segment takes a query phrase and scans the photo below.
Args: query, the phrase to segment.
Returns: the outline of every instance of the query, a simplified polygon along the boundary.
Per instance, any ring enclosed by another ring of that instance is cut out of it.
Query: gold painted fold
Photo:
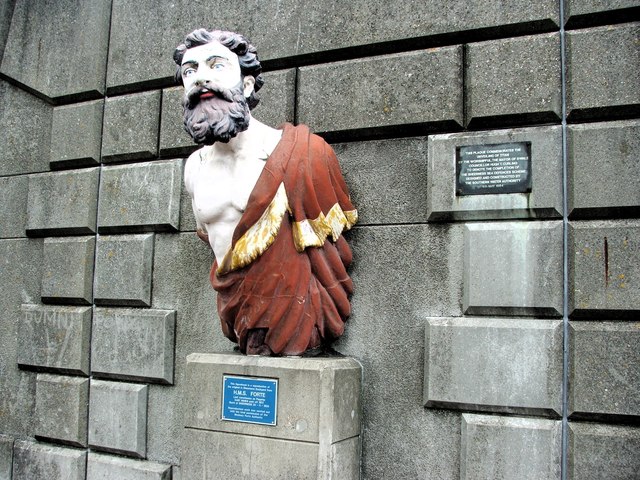
[[[350,229],[357,221],[357,210],[343,211],[337,202],[329,211],[326,216],[321,212],[316,219],[307,219],[297,222],[293,222],[292,226],[294,243],[297,251],[302,252],[306,248],[312,246],[321,248],[329,234],[335,242],[345,229]]]

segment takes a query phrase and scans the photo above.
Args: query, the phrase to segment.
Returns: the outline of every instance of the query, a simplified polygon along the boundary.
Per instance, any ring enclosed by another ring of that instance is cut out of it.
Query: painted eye
[[[224,67],[225,66],[221,63],[215,63],[212,67],[212,69],[217,70],[222,70]]]
[[[195,69],[191,67],[190,67],[186,69],[182,72],[183,77],[187,77],[195,73]]]

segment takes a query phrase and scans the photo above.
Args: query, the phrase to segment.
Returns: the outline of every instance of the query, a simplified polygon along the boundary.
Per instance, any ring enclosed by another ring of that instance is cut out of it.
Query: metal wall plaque
[[[527,142],[466,146],[456,147],[456,195],[504,194],[513,193],[531,193],[531,143]]]
[[[277,421],[277,408],[278,380],[276,379],[223,375],[222,406],[222,419],[230,421],[275,426]]]

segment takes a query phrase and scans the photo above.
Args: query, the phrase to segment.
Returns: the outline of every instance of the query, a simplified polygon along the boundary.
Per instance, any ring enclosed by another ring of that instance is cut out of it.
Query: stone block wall
[[[233,346],[221,334],[208,274],[213,255],[197,238],[190,204],[182,185],[183,160],[195,148],[181,127],[180,90],[173,85],[172,51],[188,31],[201,26],[243,31],[258,48],[267,79],[254,115],[268,124],[305,123],[334,145],[361,221],[347,236],[354,252],[352,316],[335,348],[363,364],[362,479],[633,478],[640,469],[639,391],[640,295],[640,4],[637,0],[427,1],[374,0],[349,2],[290,0],[257,2],[112,0],[38,2],[9,0],[0,5],[0,479],[181,479],[186,356],[194,352],[230,352]],[[531,193],[455,196],[455,148],[509,142],[531,143],[532,187]]]

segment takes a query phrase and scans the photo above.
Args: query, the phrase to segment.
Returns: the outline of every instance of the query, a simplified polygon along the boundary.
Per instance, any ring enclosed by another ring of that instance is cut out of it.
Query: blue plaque
[[[222,419],[230,421],[275,426],[277,419],[277,402],[278,380],[274,379],[223,375],[222,410]]]

